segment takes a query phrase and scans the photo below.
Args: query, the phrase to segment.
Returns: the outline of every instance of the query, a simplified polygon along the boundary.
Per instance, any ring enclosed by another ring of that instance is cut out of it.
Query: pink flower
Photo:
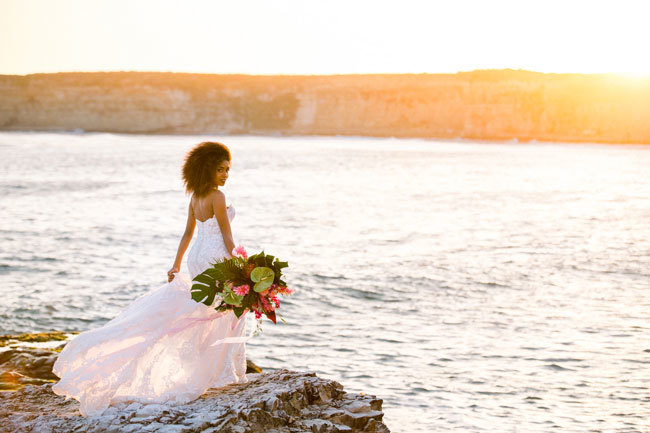
[[[245,249],[242,245],[238,245],[234,250],[235,255],[239,256],[245,259],[249,258]]]
[[[233,290],[237,295],[241,296],[245,296],[247,294],[248,294],[250,288],[249,286],[245,284],[246,285],[241,285],[236,287],[235,286]]]
[[[261,313],[257,311],[255,311],[255,318],[258,319],[262,316],[262,313]]]

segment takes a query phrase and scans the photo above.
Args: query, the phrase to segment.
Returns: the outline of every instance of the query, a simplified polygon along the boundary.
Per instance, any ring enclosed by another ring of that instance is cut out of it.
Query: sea
[[[348,392],[375,395],[383,400],[384,421],[392,432],[650,432],[650,145],[491,142],[330,136],[324,137],[178,135],[137,135],[75,132],[0,132],[0,330],[1,334],[57,330],[83,331],[104,325],[138,296],[164,283],[186,223],[189,198],[182,185],[181,168],[186,152],[202,140],[221,141],[232,150],[232,168],[223,192],[237,213],[232,225],[235,241],[252,253],[262,250],[289,262],[286,278],[295,295],[281,299],[280,312],[287,323],[264,321],[261,333],[247,343],[246,357],[267,371],[281,368],[315,372],[318,376],[340,382]],[[248,333],[256,322],[249,316]]]

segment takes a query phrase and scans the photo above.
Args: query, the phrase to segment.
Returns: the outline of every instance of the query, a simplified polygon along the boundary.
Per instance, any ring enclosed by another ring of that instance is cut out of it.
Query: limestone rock
[[[52,366],[70,334],[52,332],[39,334],[0,335],[0,391],[13,391],[0,393],[0,431],[5,432],[66,432],[73,431],[96,432],[233,432],[241,433],[256,432],[280,433],[307,432],[325,433],[336,432],[390,432],[383,423],[382,400],[373,396],[346,393],[338,382],[317,377],[315,373],[284,370],[265,372],[251,361],[247,360],[248,383],[209,389],[199,398],[185,405],[124,403],[109,407],[101,416],[84,418],[79,411],[79,403],[73,399],[66,399],[51,392],[51,385],[59,379],[52,373]]]
[[[184,405],[123,403],[109,407],[102,415],[87,418],[80,415],[78,402],[73,399],[66,400],[51,391],[51,383],[40,385],[28,385],[16,391],[0,393],[0,416],[5,432],[66,432],[71,431],[124,433],[129,432],[162,432],[187,433],[192,432],[283,433],[306,432],[323,433],[346,432],[369,432],[388,433],[389,429],[383,423],[382,400],[370,395],[346,393],[338,382],[317,377],[314,372],[299,372],[282,369],[269,372],[248,374],[249,382],[210,389],[194,401]]]
[[[251,134],[330,135],[486,139],[490,140],[611,142],[616,143],[650,143],[650,131],[647,120],[650,109],[650,79],[636,82],[606,74],[549,74],[517,70],[481,70],[452,74],[394,74],[311,76],[258,76],[149,72],[72,72],[48,74],[0,75],[0,130],[53,130],[164,134]]]

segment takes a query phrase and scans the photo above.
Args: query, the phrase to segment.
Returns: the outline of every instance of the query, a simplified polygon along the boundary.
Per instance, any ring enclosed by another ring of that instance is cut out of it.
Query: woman
[[[213,308],[192,300],[190,294],[191,280],[216,261],[231,257],[234,246],[230,223],[234,216],[234,208],[226,205],[225,195],[218,189],[227,181],[231,157],[229,149],[221,143],[203,141],[187,154],[182,172],[187,192],[192,193],[185,232],[181,239],[175,261],[168,273],[168,283],[153,289],[137,299],[116,317],[99,328],[83,332],[67,343],[53,366],[53,372],[61,379],[51,388],[56,394],[79,400],[81,415],[100,415],[111,403],[133,401],[148,403],[186,403],[197,398],[208,388],[247,382],[245,350],[245,313],[239,318],[231,311],[218,312]],[[197,237],[187,257],[189,277],[179,272],[182,258],[191,240],[196,224],[198,228]]]

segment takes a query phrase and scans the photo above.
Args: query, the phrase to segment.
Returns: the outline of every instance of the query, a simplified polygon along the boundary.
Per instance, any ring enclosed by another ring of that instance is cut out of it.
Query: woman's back
[[[196,219],[197,233],[193,244],[187,256],[187,261],[188,271],[192,279],[206,269],[213,263],[229,256],[228,250],[215,215],[203,221]],[[235,215],[235,209],[231,206],[227,206],[227,214],[231,223]]]
[[[213,191],[208,194],[201,197],[197,197],[196,194],[193,194],[190,200],[190,205],[196,220],[202,222],[207,220],[215,215],[215,211],[213,203],[215,198],[217,194],[223,194],[217,191]]]

